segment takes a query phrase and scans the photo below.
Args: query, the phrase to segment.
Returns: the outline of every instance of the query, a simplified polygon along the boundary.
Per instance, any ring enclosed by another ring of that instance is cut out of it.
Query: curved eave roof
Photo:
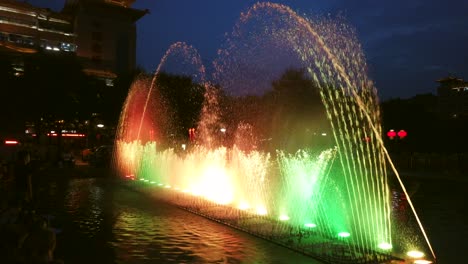
[[[459,82],[463,82],[463,79],[458,78],[454,77],[447,77],[445,78],[444,78],[436,80],[436,82],[440,82],[439,83],[443,82],[454,81]]]
[[[137,9],[129,8],[122,6],[107,3],[103,2],[84,2],[83,4],[86,6],[93,6],[105,9],[111,11],[124,14],[129,16],[132,20],[134,22],[138,21],[140,18],[149,13],[148,9],[143,10]]]
[[[32,48],[20,47],[17,46],[12,44],[0,42],[0,48],[4,48],[6,50],[10,52],[14,52],[26,54],[32,54],[37,53],[37,50]]]

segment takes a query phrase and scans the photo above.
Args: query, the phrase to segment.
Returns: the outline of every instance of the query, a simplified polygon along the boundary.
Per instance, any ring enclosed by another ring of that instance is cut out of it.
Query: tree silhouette
[[[319,89],[311,80],[306,77],[304,69],[287,69],[280,78],[272,83],[273,90],[265,95],[265,102],[271,110],[271,136],[274,140],[274,144],[280,148],[293,152],[297,150],[310,147],[317,148],[318,145],[329,144],[320,137],[322,133],[326,133],[330,130],[326,115],[325,109],[322,102]]]
[[[159,73],[156,79],[157,88],[160,92],[165,101],[166,106],[167,105],[172,116],[172,129],[171,133],[175,139],[179,140],[187,138],[189,128],[195,128],[199,120],[200,113],[204,99],[204,93],[205,89],[203,85],[201,84],[194,83],[190,77],[173,75],[165,73]]]

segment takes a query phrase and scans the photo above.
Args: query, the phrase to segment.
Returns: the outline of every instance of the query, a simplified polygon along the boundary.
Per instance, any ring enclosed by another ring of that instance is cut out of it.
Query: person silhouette
[[[30,156],[29,152],[25,150],[22,150],[18,152],[14,170],[15,181],[17,198],[20,202],[24,202],[28,203],[32,202],[32,194],[31,177]]]

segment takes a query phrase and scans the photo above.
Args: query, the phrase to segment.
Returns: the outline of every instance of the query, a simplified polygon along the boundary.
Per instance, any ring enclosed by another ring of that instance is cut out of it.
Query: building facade
[[[77,48],[76,43],[76,34],[74,33],[73,20],[71,16],[66,14],[54,12],[48,9],[35,7],[27,3],[10,0],[0,0],[0,52],[5,55],[11,60],[13,71],[17,76],[22,75],[24,70],[24,58],[39,52],[62,53],[75,53]]]
[[[439,112],[442,116],[447,117],[455,118],[460,117],[468,117],[468,82],[467,82],[460,78],[452,77],[447,77],[437,80],[439,86],[437,90],[438,100],[438,104]]]
[[[74,32],[77,36],[76,41],[77,48],[76,53],[82,64],[86,73],[103,77],[103,78],[114,77],[119,74],[130,72],[135,68],[136,62],[136,22],[148,12],[147,10],[139,10],[130,8],[134,1],[130,0],[68,0],[65,4],[62,13],[69,14],[73,17],[74,28]]]
[[[0,52],[9,56],[12,61],[12,66],[16,75],[21,75],[24,70],[24,56],[32,56],[36,53],[71,54],[77,56],[86,73],[106,80],[107,84],[112,85],[112,80],[120,74],[131,72],[135,68],[136,46],[136,22],[149,11],[130,8],[134,1],[130,0],[67,0],[61,12],[55,12],[49,9],[36,7],[24,2],[12,0],[0,0]]]

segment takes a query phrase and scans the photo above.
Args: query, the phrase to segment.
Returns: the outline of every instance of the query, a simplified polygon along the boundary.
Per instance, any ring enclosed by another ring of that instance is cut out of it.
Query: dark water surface
[[[458,177],[458,179],[449,178],[449,176],[440,175],[436,178],[425,177],[421,176],[406,180],[407,184],[418,184],[417,189],[412,198],[417,212],[430,240],[436,255],[438,264],[445,264],[468,263],[468,175]]]
[[[56,217],[52,220],[52,225],[60,229],[56,256],[66,263],[279,263],[320,263],[313,259],[198,216],[145,196],[130,189],[107,177],[90,178],[84,173],[77,170],[57,172],[51,174],[64,174],[50,177],[50,173],[42,179],[38,189],[39,211],[48,212]]]

